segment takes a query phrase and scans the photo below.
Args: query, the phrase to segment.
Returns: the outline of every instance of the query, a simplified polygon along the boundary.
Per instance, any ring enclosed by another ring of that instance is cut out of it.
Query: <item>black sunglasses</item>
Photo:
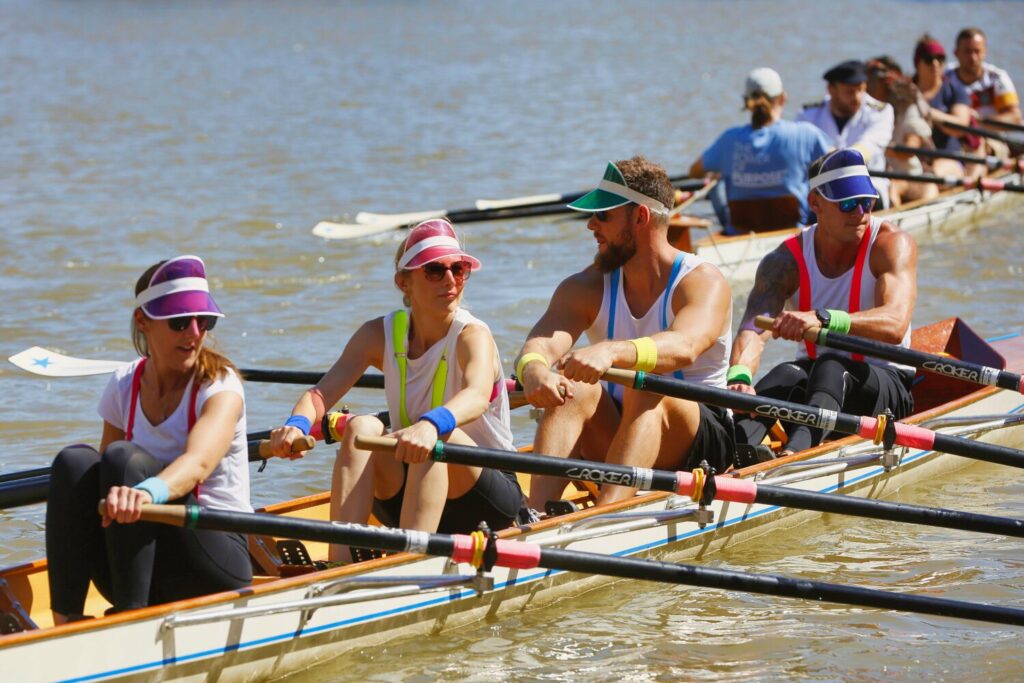
[[[436,262],[432,262],[424,265],[422,269],[427,280],[434,282],[441,281],[445,276],[449,270],[456,281],[463,281],[469,279],[472,268],[472,264],[467,261],[460,261],[447,266]]]
[[[196,315],[192,316],[178,317],[167,319],[168,326],[175,332],[181,332],[189,328],[193,319],[195,319],[197,324],[197,329],[201,332],[213,330],[218,320],[217,316],[207,315]]]

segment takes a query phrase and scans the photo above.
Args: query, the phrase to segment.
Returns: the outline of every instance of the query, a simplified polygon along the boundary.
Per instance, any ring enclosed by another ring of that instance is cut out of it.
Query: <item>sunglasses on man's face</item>
[[[927,55],[921,57],[921,60],[927,63],[936,62],[943,63],[946,61],[946,57],[943,55]]]
[[[469,278],[472,270],[472,264],[467,261],[460,261],[446,266],[437,262],[432,262],[421,267],[428,281],[437,282],[445,278],[446,273],[450,271],[453,277],[456,281],[463,281]]]
[[[167,319],[168,326],[175,332],[181,332],[189,328],[194,319],[197,325],[197,329],[201,332],[209,331],[213,330],[218,320],[217,316],[207,315],[196,315],[194,316],[177,317]]]
[[[872,197],[859,197],[841,200],[837,203],[839,210],[843,213],[851,213],[859,206],[863,213],[869,213],[874,206],[876,199]]]

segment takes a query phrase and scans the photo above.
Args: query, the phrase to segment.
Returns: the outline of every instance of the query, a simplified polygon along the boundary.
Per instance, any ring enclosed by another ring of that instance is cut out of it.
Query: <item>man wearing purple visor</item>
[[[82,618],[89,581],[93,581],[116,612],[241,587],[251,584],[251,567],[244,535],[137,523],[144,503],[196,503],[216,509],[250,512],[244,391],[232,361],[206,346],[207,334],[223,314],[211,297],[202,260],[195,256],[182,256],[151,266],[137,281],[131,327],[133,343],[141,358],[113,374],[98,407],[104,425],[99,450],[87,445],[68,446],[56,457],[51,472],[46,537],[52,607],[56,624]],[[95,513],[100,499],[105,499],[102,518]]]
[[[910,390],[915,369],[907,366],[832,350],[803,341],[806,330],[822,328],[909,347],[911,332],[911,317],[916,297],[916,244],[910,235],[871,213],[877,195],[860,152],[850,148],[837,150],[816,160],[809,169],[810,186],[809,203],[819,221],[790,238],[762,259],[732,351],[728,380],[730,389],[862,415],[876,415],[890,408],[898,419],[913,412]],[[782,338],[800,343],[797,360],[776,366],[753,387],[752,382],[768,338]],[[746,416],[736,421],[737,443],[757,447],[775,420]],[[825,436],[820,429],[801,425],[788,427],[787,451],[796,452],[819,444]],[[757,315],[775,316],[773,329],[763,332],[753,325]]]

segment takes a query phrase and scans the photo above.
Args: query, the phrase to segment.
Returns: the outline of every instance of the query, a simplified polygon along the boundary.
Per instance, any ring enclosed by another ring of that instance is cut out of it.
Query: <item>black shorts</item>
[[[700,421],[686,465],[685,469],[691,470],[699,466],[703,459],[720,474],[734,463],[735,451],[735,441],[733,421],[730,412],[721,407],[704,404],[699,404]]]
[[[469,533],[477,529],[480,522],[484,520],[493,531],[510,527],[523,504],[523,494],[515,474],[483,467],[477,483],[464,496],[446,501],[438,527],[438,533]],[[379,521],[386,526],[395,527],[399,525],[405,487],[404,483],[396,495],[386,500],[374,499],[373,512]]]

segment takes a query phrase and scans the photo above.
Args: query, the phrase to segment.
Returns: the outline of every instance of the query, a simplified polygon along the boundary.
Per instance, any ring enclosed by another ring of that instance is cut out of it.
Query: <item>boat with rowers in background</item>
[[[799,230],[795,228],[730,235],[724,235],[715,231],[710,222],[681,218],[674,219],[669,237],[677,248],[694,253],[719,266],[731,282],[753,280],[758,265],[765,255]],[[1011,203],[1020,201],[1020,196],[1010,192],[960,187],[945,190],[933,198],[908,203],[898,208],[877,212],[876,216],[881,217],[916,237],[929,231],[953,231],[973,223],[989,213],[1003,209]],[[1020,184],[1022,177],[1020,173],[1008,172],[985,180],[1001,183]]]
[[[0,570],[0,611],[5,635],[0,636],[0,657],[11,680],[252,680],[281,675],[401,635],[430,632],[527,607],[564,594],[584,591],[608,579],[565,571],[495,568],[489,573],[466,572],[449,559],[401,553],[335,568],[321,569],[304,563],[327,558],[324,543],[281,544],[270,536],[250,536],[250,546],[257,575],[251,588],[104,616],[108,604],[93,589],[85,611],[97,618],[54,627],[50,619],[45,560]],[[720,549],[805,522],[820,513],[765,504],[712,501],[707,506],[668,492],[647,493],[609,506],[593,507],[590,487],[580,484],[570,496],[582,510],[499,532],[499,538],[625,557],[703,558]],[[795,455],[743,468],[733,476],[794,491],[831,492],[874,498],[889,495],[906,484],[965,466],[970,460],[930,450],[900,447],[889,449],[851,436]],[[972,439],[1014,447],[1024,446],[1024,398],[1019,392],[990,386],[979,389],[948,376],[920,373],[914,391],[919,411],[905,422]],[[952,319],[914,331],[913,348],[995,368],[1024,369],[1024,337],[1013,334],[987,344],[960,320]],[[271,506],[265,512],[296,519],[327,519],[327,492]]]

